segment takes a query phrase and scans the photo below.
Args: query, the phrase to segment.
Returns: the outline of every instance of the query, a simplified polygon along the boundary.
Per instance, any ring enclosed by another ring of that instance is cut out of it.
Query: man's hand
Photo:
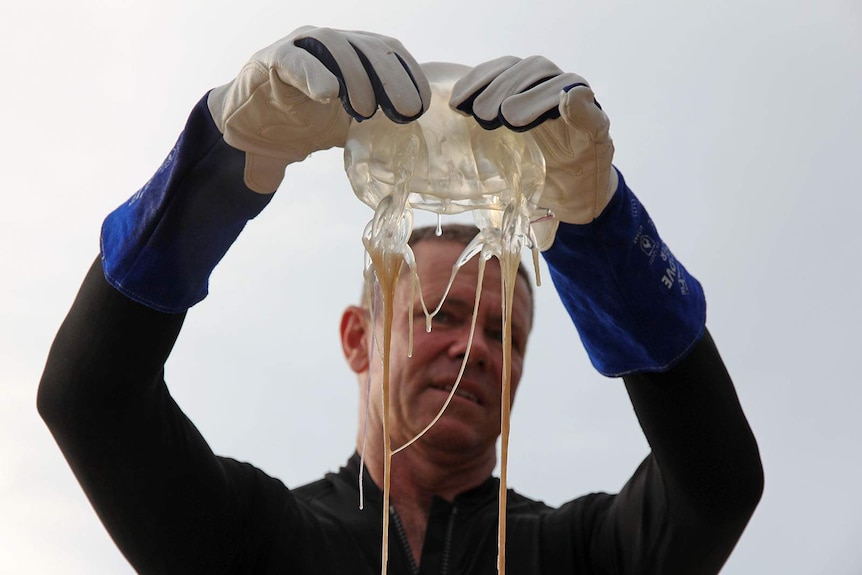
[[[593,91],[585,80],[576,74],[565,73],[547,59],[537,56],[524,59],[508,56],[479,65],[455,84],[449,106],[474,117],[486,130],[505,126],[516,131],[531,130],[545,157],[547,169],[546,183],[539,205],[552,211],[555,216],[552,225],[535,226],[540,249],[545,250],[552,244],[559,221],[575,224],[589,223],[599,215],[611,199],[617,187],[617,174],[611,165],[614,149],[609,133],[609,119],[595,100]]]
[[[253,55],[234,81],[211,91],[207,104],[216,125],[228,144],[246,153],[245,184],[258,193],[272,193],[278,188],[287,165],[302,160],[312,152],[344,145],[351,117],[361,121],[371,117],[379,107],[393,121],[403,123],[417,119],[430,106],[430,87],[417,62],[398,40],[370,33],[317,28],[306,26]]]

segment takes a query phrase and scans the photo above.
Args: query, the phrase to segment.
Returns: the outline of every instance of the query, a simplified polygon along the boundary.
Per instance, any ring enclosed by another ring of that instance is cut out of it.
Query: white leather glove
[[[505,126],[516,131],[530,130],[545,156],[547,173],[545,187],[538,206],[550,210],[555,217],[534,226],[540,249],[544,251],[551,246],[560,221],[575,224],[584,224],[593,221],[608,204],[617,187],[618,176],[611,164],[614,148],[609,133],[609,119],[595,100],[593,91],[584,78],[572,73],[565,73],[544,57],[535,56],[524,59],[507,56],[477,66],[455,84],[449,106],[475,118],[486,130]]]
[[[404,123],[418,118],[430,105],[430,87],[417,62],[398,40],[366,32],[344,31],[306,26],[254,54],[233,82],[210,91],[207,103],[216,125],[230,146],[246,152],[244,179],[249,189],[265,194],[274,192],[282,180],[286,165],[303,160],[312,152],[344,145],[351,117],[360,120],[370,118],[379,107],[394,121]]]

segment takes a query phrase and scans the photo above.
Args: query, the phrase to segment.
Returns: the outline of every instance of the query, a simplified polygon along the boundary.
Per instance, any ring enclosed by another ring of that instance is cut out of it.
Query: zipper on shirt
[[[419,568],[416,563],[411,549],[402,523],[394,506],[390,504],[390,514],[392,518],[400,541],[408,559],[410,570],[412,575],[419,575]]]
[[[453,505],[449,515],[444,542],[443,554],[441,560],[441,575],[447,575],[453,536],[455,520],[457,514],[458,508]]]

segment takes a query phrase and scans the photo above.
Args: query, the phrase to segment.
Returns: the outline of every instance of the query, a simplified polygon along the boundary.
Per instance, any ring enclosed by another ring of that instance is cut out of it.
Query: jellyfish
[[[454,83],[470,69],[466,66],[449,63],[429,63],[422,66],[431,85],[432,95],[429,110],[416,121],[399,125],[380,114],[371,119],[351,124],[344,152],[345,171],[356,196],[373,210],[373,216],[365,228],[362,239],[366,253],[365,278],[370,309],[382,304],[383,342],[374,342],[383,365],[382,387],[384,455],[382,574],[386,575],[388,555],[389,497],[392,456],[420,438],[440,418],[454,396],[466,366],[475,327],[485,262],[495,256],[500,262],[504,296],[503,331],[504,337],[501,428],[501,462],[498,533],[498,573],[505,574],[505,516],[511,380],[511,318],[515,284],[522,251],[532,250],[538,285],[538,251],[532,223],[548,215],[537,207],[546,175],[543,155],[529,132],[517,133],[503,128],[490,131],[481,128],[475,121],[450,109],[448,103]],[[389,352],[395,289],[406,264],[412,292],[417,293],[426,318],[426,330],[432,330],[433,317],[440,309],[459,269],[474,257],[480,258],[474,310],[467,349],[459,374],[438,414],[416,437],[393,450],[389,434]],[[443,216],[471,212],[479,231],[454,264],[449,284],[435,310],[429,310],[422,296],[414,255],[407,242],[412,231],[415,208],[437,214],[439,232]]]

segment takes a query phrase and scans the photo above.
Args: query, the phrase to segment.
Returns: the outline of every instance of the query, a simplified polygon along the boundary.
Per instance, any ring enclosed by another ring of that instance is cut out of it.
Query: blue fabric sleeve
[[[255,193],[244,185],[245,154],[225,143],[210,114],[205,96],[194,108],[178,141],[155,175],[134,195],[105,219],[101,232],[101,255],[105,277],[112,286],[132,300],[162,312],[179,314],[207,296],[209,276],[249,220],[257,215],[268,203],[272,196]]]
[[[543,254],[549,266],[553,282],[577,329],[593,365],[603,375],[614,377],[637,372],[665,371],[686,355],[705,331],[706,304],[702,286],[681,264],[662,241],[646,210],[628,187],[620,173],[618,189],[610,203],[596,220],[586,225],[560,224],[553,246]]]

